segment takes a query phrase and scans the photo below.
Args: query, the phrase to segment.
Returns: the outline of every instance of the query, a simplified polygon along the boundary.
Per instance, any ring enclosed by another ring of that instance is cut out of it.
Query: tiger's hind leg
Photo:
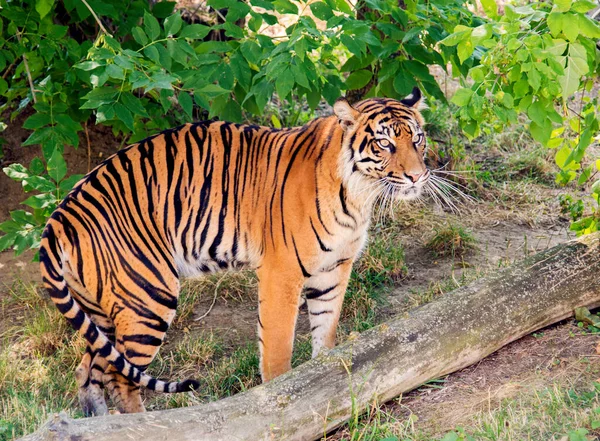
[[[127,305],[118,302],[111,310],[115,311],[113,318],[116,330],[116,349],[131,363],[141,371],[145,371],[158,352],[168,328],[175,315],[176,300],[179,292],[179,280],[174,279],[170,293],[163,290],[151,292],[152,287],[138,288],[132,288],[127,297],[137,301],[129,301]],[[129,413],[144,412],[145,408],[143,404],[139,386],[123,376],[110,364],[103,375],[103,382],[114,404],[121,413]],[[157,298],[162,298],[162,302],[155,302]],[[124,297],[120,295],[114,298]]]
[[[108,409],[104,394],[104,387],[102,377],[108,366],[108,362],[97,354],[87,345],[86,351],[79,366],[76,368],[75,375],[78,388],[78,397],[83,412],[85,416],[99,416],[108,414]],[[106,317],[102,317],[98,315],[91,315],[94,321],[103,331],[109,338],[113,339],[112,323]]]
[[[78,387],[78,396],[80,405],[85,416],[97,416],[106,415],[108,411],[107,405],[105,400],[101,377],[99,382],[97,378],[93,380],[92,368],[97,366],[95,365],[96,359],[95,355],[88,346],[80,364],[76,369],[75,374],[76,380]]]

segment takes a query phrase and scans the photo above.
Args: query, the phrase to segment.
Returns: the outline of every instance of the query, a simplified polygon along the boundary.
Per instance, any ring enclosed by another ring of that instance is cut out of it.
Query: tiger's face
[[[344,132],[343,146],[344,156],[343,173],[348,179],[351,174],[359,173],[364,180],[391,193],[398,199],[409,200],[420,196],[431,174],[424,163],[426,144],[425,134],[423,130],[424,121],[418,109],[424,107],[420,90],[415,88],[410,96],[400,101],[380,98],[367,99],[352,106],[344,99],[338,100],[334,106],[334,111]]]

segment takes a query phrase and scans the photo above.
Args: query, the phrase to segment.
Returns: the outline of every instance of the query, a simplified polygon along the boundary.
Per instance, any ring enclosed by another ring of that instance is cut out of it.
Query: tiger
[[[43,286],[58,309],[84,338],[87,347],[75,374],[80,404],[86,416],[107,414],[106,391],[119,413],[145,412],[140,388],[169,393],[190,391],[199,388],[198,380],[162,381],[144,372],[158,352],[176,312],[181,278],[228,270],[254,269],[258,280],[258,334],[261,379],[264,383],[290,370],[295,330],[301,298],[307,303],[313,357],[335,345],[338,321],[352,266],[366,244],[370,220],[377,199],[383,194],[398,201],[419,198],[431,174],[424,161],[426,145],[422,110],[425,100],[417,86],[405,99],[370,98],[352,105],[342,97],[334,103],[332,115],[314,119],[301,127],[279,129],[217,121],[192,122],[163,132],[118,151],[81,179],[51,215],[43,232],[39,254]]]

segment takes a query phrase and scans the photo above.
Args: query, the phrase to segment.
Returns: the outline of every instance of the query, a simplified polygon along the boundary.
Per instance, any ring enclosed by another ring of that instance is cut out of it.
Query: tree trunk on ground
[[[57,416],[26,440],[69,440],[120,441],[126,439],[161,440],[309,440],[317,438],[347,421],[355,407],[360,413],[371,401],[385,402],[430,380],[469,366],[516,339],[570,316],[576,307],[600,305],[600,234],[596,233],[557,246],[446,295],[440,299],[370,330],[269,383],[229,398],[199,406],[140,414],[120,415],[72,420],[63,415]]]

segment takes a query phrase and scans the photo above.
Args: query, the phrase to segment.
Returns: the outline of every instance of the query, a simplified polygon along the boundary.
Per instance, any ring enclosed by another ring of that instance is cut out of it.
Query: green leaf
[[[49,159],[47,163],[47,169],[48,173],[53,180],[58,183],[65,177],[67,170],[66,162],[64,160],[62,153],[57,148]]]
[[[254,13],[250,19],[249,18],[248,25],[249,29],[253,31],[254,32],[258,32],[262,26],[263,20],[262,16],[258,14]]]
[[[363,69],[354,72],[350,74],[346,80],[345,84],[346,86],[346,90],[353,90],[360,89],[366,86],[372,78],[374,74],[369,70]]]
[[[11,247],[14,243],[17,237],[17,233],[8,233],[1,237],[0,238],[0,251],[3,251]]]
[[[180,34],[180,37],[191,39],[202,39],[208,35],[210,31],[210,27],[204,25],[198,24],[193,24],[184,27]]]
[[[135,41],[142,46],[144,46],[149,42],[148,38],[145,33],[140,27],[136,26],[131,31]]]
[[[552,54],[557,56],[561,56],[565,53],[568,48],[568,44],[565,40],[561,39],[552,39],[552,44],[547,47],[546,50]]]
[[[469,105],[469,114],[473,119],[477,121],[481,121],[481,118],[483,113],[484,99],[479,94],[474,93],[471,98]]]
[[[579,21],[577,16],[572,14],[565,14],[563,20],[563,27],[562,31],[569,41],[574,42],[580,34],[580,31],[578,23]]]
[[[591,1],[587,0],[578,0],[573,3],[571,7],[571,10],[579,13],[586,13],[591,10],[599,6],[595,3]]]
[[[457,52],[460,62],[463,63],[471,56],[474,50],[474,46],[470,39],[468,40],[464,40],[459,43],[457,47]]]
[[[547,117],[547,112],[544,104],[539,100],[531,104],[528,109],[528,115],[530,119],[539,125],[543,125]]]
[[[3,172],[11,179],[19,182],[29,177],[30,175],[29,171],[21,164],[16,163],[10,165],[7,167],[3,168]]]
[[[580,185],[584,185],[590,177],[592,173],[592,167],[587,167],[583,170],[582,170],[581,174],[577,182],[579,186]]]
[[[346,0],[333,0],[334,3],[336,7],[339,11],[347,14],[351,14],[352,13],[352,9]]]
[[[156,40],[160,35],[160,26],[156,18],[152,15],[145,11],[144,16],[144,28],[146,33],[151,41]]]
[[[452,34],[440,41],[441,44],[448,46],[454,46],[463,41],[470,39],[472,31],[472,28],[466,28],[466,30],[461,30],[457,32],[456,31]]]
[[[244,57],[251,63],[255,64],[255,65],[259,64],[262,58],[262,50],[260,46],[255,42],[250,40],[245,40],[241,45],[241,52]]]
[[[279,120],[276,115],[273,114],[271,117],[271,121],[274,128],[279,129],[281,129],[282,126],[280,121]]]
[[[296,83],[307,89],[311,89],[310,83],[305,72],[305,66],[303,65],[292,64],[290,67],[293,73],[294,77]]]
[[[152,13],[155,17],[160,18],[165,18],[170,15],[173,11],[176,4],[176,1],[159,1],[154,3],[152,9]]]
[[[541,77],[539,72],[534,68],[532,68],[528,75],[528,81],[530,85],[535,92],[537,92],[541,84]]]
[[[85,61],[83,62],[75,65],[74,67],[85,71],[90,71],[99,67],[103,65],[95,61]]]
[[[483,82],[485,78],[484,68],[485,67],[481,65],[471,69],[469,72],[469,76],[476,82]]]
[[[251,87],[252,74],[251,70],[245,58],[238,52],[237,52],[230,56],[230,66],[238,83],[243,88],[247,91]]]
[[[30,161],[29,169],[31,173],[35,175],[39,175],[43,173],[45,171],[45,167],[44,164],[40,158],[36,157],[37,158],[33,158],[31,162]]]
[[[295,82],[293,72],[289,69],[285,69],[279,74],[275,83],[277,93],[281,100],[285,99],[293,87]]]
[[[506,108],[512,109],[514,106],[514,100],[511,94],[509,93],[504,93],[502,100],[502,102]]]
[[[550,139],[552,128],[552,124],[549,119],[545,119],[541,125],[535,122],[531,122],[530,127],[530,132],[533,138],[537,141],[544,145],[546,145]]]
[[[118,79],[119,80],[123,80],[125,77],[123,69],[115,64],[111,64],[106,67],[106,72],[110,78]]]
[[[330,6],[320,0],[319,2],[311,3],[310,6],[312,12],[313,12],[314,16],[322,20],[327,20],[334,15],[332,10]]]
[[[160,59],[160,55],[156,45],[151,45],[153,46],[149,46],[144,49],[144,55],[155,63],[157,64],[161,64]]]
[[[49,114],[43,113],[35,113],[28,118],[23,124],[23,128],[34,130],[34,129],[38,129],[42,127],[51,123],[51,118]]]
[[[557,8],[558,12],[566,12],[570,10],[572,2],[572,0],[554,0],[554,3]]]
[[[547,20],[547,24],[551,32],[553,37],[557,37],[561,32],[563,28],[563,14],[557,13],[558,12],[553,12],[548,15]]]
[[[363,53],[366,48],[366,44],[358,39],[356,39],[349,35],[343,34],[340,38],[342,43],[347,47],[350,52],[360,58],[361,58]]]
[[[229,99],[226,104],[223,110],[222,114],[222,118],[227,121],[238,122],[242,122],[242,110],[239,104],[234,99]]]
[[[38,13],[42,19],[52,10],[54,4],[54,0],[36,0],[35,4],[35,8]]]
[[[56,204],[56,199],[53,193],[45,193],[31,196],[21,203],[32,208],[39,209],[45,208]]]
[[[272,2],[274,6],[276,10],[276,11],[282,14],[291,14],[298,15],[298,9],[296,5],[295,4],[288,0],[276,0]]]
[[[578,90],[581,77],[587,73],[589,69],[587,65],[587,61],[585,48],[581,45],[577,43],[571,43],[569,46],[569,54],[566,58],[566,65],[564,75],[558,77],[559,84],[561,85],[563,99],[566,99]]]
[[[21,227],[19,223],[14,221],[15,220],[9,220],[0,224],[0,231],[2,231],[6,233],[18,233],[21,229]],[[11,212],[11,216],[13,213],[15,212]]]
[[[135,130],[134,123],[133,115],[124,105],[120,103],[116,103],[114,106],[115,113],[117,118],[122,121],[129,130],[133,131]]]
[[[24,180],[23,183],[35,190],[42,192],[51,192],[55,191],[55,184],[45,177],[41,176],[31,176]]]
[[[166,36],[172,36],[177,34],[182,27],[183,21],[178,11],[176,13],[166,18],[164,22],[164,27]]]
[[[463,88],[462,89],[458,89],[452,98],[451,102],[461,107],[468,105],[471,100],[474,93],[472,89]]]
[[[67,193],[71,191],[76,184],[85,176],[81,174],[74,174],[61,181],[60,186],[59,184],[60,189],[63,193]]]
[[[226,22],[223,26],[223,27],[226,31],[225,35],[234,39],[239,40],[243,38],[244,34],[242,28],[230,22]]]
[[[193,102],[192,98],[189,93],[183,91],[178,94],[178,102],[179,104],[190,119],[192,119]]]
[[[179,63],[183,66],[187,66],[188,60],[188,56],[181,45],[180,45],[178,41],[174,40],[167,40],[167,47],[168,53],[173,60]]]
[[[138,115],[145,117],[148,117],[148,114],[144,107],[141,103],[139,98],[135,97],[131,92],[125,92],[121,94],[120,100],[133,114]]]
[[[459,439],[459,435],[455,432],[450,432],[446,434],[440,441],[458,441]]]
[[[598,39],[600,38],[600,26],[596,21],[592,20],[584,15],[577,15],[578,19],[579,33],[589,38]]]
[[[498,16],[498,8],[496,3],[495,0],[481,0],[481,3],[485,13],[488,17],[495,20]]]
[[[210,96],[213,97],[229,93],[230,91],[216,84],[208,84],[199,89],[197,92],[201,92]]]

